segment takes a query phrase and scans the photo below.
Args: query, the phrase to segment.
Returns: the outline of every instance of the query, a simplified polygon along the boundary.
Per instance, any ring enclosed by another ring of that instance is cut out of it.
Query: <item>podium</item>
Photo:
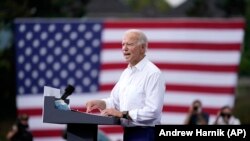
[[[67,125],[67,141],[97,141],[98,124],[99,125],[119,125],[120,123],[120,119],[115,117],[100,116],[98,115],[85,113],[71,110],[62,110],[56,109],[54,104],[55,100],[59,100],[53,96],[44,96],[43,120],[44,123],[65,124]],[[69,100],[67,98],[65,103],[69,104]]]

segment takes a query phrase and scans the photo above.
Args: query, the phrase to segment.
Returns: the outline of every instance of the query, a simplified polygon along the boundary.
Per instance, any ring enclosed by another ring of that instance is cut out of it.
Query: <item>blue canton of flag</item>
[[[100,52],[102,24],[97,22],[79,22],[69,21],[71,22],[64,21],[50,22],[49,20],[42,22],[36,22],[34,21],[30,22],[24,21],[26,22],[19,21],[16,25],[15,33],[16,39],[16,50],[17,86],[17,94],[34,94],[43,92],[43,86],[47,85],[52,87],[63,88],[68,84],[74,85],[76,88],[76,92],[94,92],[98,90],[98,77],[100,68]]]

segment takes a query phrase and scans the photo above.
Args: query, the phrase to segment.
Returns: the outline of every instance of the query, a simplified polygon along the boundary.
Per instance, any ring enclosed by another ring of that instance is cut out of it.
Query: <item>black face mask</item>
[[[18,122],[17,127],[18,125],[18,130],[22,131],[27,129],[29,126],[27,125],[25,125],[20,122]]]
[[[230,118],[231,116],[231,114],[225,113],[221,113],[221,115],[223,118],[227,117],[225,118]]]
[[[193,109],[195,111],[197,111],[199,107],[198,106],[194,106]]]

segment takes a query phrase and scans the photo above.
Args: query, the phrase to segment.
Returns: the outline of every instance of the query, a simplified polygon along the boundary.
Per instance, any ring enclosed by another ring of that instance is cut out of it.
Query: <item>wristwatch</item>
[[[122,118],[129,119],[129,112],[127,111],[123,111],[122,114]]]

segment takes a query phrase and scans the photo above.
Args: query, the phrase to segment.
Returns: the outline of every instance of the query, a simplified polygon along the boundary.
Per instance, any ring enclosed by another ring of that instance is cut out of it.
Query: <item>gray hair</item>
[[[137,33],[139,35],[138,42],[139,44],[143,45],[146,49],[147,51],[148,47],[148,41],[147,36],[144,34],[145,33],[138,29],[130,29],[126,31],[125,34],[133,32],[133,33]]]

